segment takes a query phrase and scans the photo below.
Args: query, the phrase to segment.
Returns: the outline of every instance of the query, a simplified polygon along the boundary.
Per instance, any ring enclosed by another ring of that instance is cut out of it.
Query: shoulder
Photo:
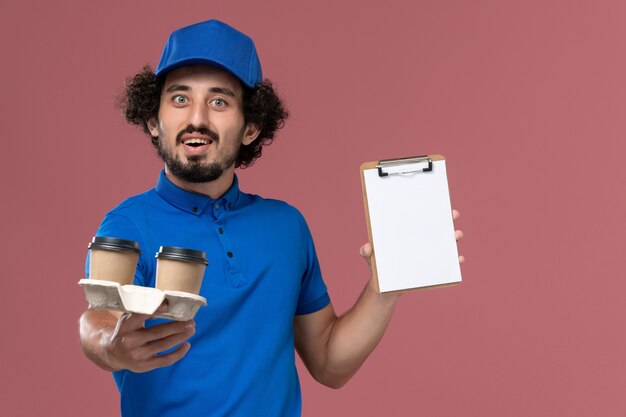
[[[109,211],[108,215],[113,214],[125,216],[131,216],[134,212],[142,210],[145,206],[147,204],[154,199],[157,195],[154,189],[152,189],[142,193],[128,198],[119,203],[119,204]]]
[[[291,221],[295,223],[305,223],[304,217],[298,208],[284,201],[276,199],[266,198],[256,195],[247,194],[246,196],[250,201],[249,207],[256,213],[257,213],[278,218],[286,222]]]
[[[156,194],[154,190],[150,190],[125,199],[107,213],[103,219],[99,228],[99,235],[109,235],[121,238],[131,238],[136,241],[140,232],[138,225],[142,221],[140,220],[144,215],[145,207],[155,198]]]
[[[251,202],[246,206],[250,210],[245,214],[255,219],[255,223],[262,227],[271,226],[273,233],[279,234],[283,237],[289,236],[293,238],[297,237],[301,241],[306,243],[312,239],[311,232],[305,218],[299,209],[292,205],[284,201],[275,199],[261,197],[257,195],[247,195]]]

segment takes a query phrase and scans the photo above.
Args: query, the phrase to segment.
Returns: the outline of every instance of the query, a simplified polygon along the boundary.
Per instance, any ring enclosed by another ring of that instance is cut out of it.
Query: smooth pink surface
[[[9,416],[117,416],[119,398],[111,377],[81,356],[76,321],[86,305],[80,286],[86,246],[104,213],[122,199],[152,187],[161,166],[144,134],[124,123],[112,103],[125,78],[146,63],[156,64],[168,34],[180,26],[215,16],[254,36],[267,77],[273,80],[292,112],[287,126],[254,167],[239,173],[243,190],[289,201],[305,214],[315,238],[322,267],[336,310],[343,312],[351,306],[369,277],[367,268],[357,253],[366,236],[358,167],[364,161],[439,152],[447,156],[452,203],[463,215],[456,225],[467,234],[459,249],[466,258],[461,286],[415,292],[402,298],[385,338],[354,379],[341,391],[321,387],[301,368],[305,416],[624,416],[626,412],[625,240],[626,62],[626,3],[620,0],[568,1],[430,1],[387,2],[337,1],[156,2],[152,1],[66,2],[10,2],[0,14],[2,109],[2,283],[3,288],[1,414]]]

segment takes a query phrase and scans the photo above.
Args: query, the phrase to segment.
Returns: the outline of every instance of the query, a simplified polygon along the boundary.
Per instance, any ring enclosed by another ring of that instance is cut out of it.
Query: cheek
[[[237,136],[241,137],[241,136],[245,130],[245,125],[244,120],[242,116],[234,115],[224,120],[223,121],[222,126],[228,130],[229,135],[233,136]]]
[[[162,104],[159,111],[158,116],[158,127],[161,134],[170,135],[184,122],[185,116],[184,112],[179,109],[178,110],[170,108],[166,105]],[[176,131],[174,134],[178,132]]]
[[[178,123],[170,117],[167,119],[160,118],[157,128],[158,135],[165,141],[175,140],[176,135],[180,131],[175,128],[178,126]]]

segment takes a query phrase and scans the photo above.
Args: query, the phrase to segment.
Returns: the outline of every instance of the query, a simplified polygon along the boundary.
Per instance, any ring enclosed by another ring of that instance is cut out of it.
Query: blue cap
[[[249,37],[226,24],[217,20],[210,20],[179,29],[171,34],[166,44],[160,61],[155,72],[156,77],[162,75],[169,71],[182,66],[196,64],[205,64],[213,66],[229,71],[242,81],[246,85],[252,88],[262,81],[262,72],[260,63],[253,40]]]

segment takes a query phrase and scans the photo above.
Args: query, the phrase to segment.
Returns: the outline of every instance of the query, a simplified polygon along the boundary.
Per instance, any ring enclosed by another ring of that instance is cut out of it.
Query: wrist
[[[371,279],[368,283],[366,290],[368,292],[380,302],[387,304],[391,304],[394,305],[399,299],[403,292],[397,292],[379,293],[376,289],[373,279]]]

